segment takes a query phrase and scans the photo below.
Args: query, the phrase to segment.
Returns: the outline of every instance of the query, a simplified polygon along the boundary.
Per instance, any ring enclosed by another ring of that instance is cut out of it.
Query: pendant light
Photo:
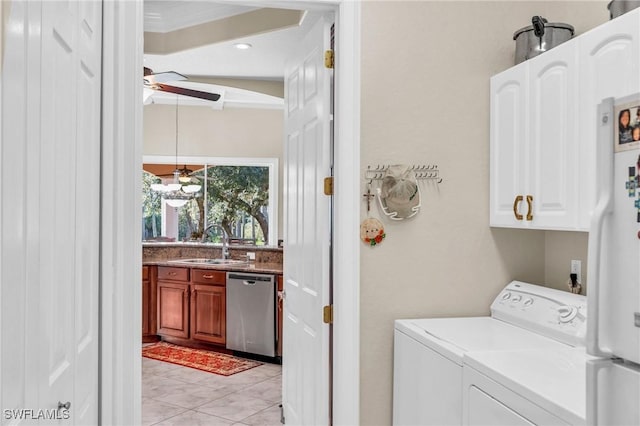
[[[183,207],[190,199],[194,198],[196,193],[201,190],[201,185],[190,183],[191,178],[187,177],[182,178],[180,169],[178,169],[178,104],[179,98],[176,94],[175,123],[175,168],[173,174],[173,179],[171,183],[165,184],[152,184],[151,189],[162,194],[162,197],[169,206],[174,207]],[[189,182],[188,186],[184,184]]]

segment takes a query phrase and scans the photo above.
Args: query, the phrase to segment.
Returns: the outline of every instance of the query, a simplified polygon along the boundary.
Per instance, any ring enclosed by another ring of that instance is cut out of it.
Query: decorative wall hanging
[[[413,172],[407,166],[399,165],[394,166],[390,166],[386,171],[380,187],[377,189],[378,197],[378,201],[385,215],[394,220],[403,220],[414,216],[419,212],[421,205],[421,200],[419,188]]]
[[[375,246],[381,243],[386,236],[383,225],[377,218],[367,217],[361,224],[360,228],[360,232],[361,240],[365,243],[371,246]]]
[[[442,182],[437,165],[377,165],[376,167],[369,166],[364,176],[370,183],[375,181],[379,184],[376,190],[379,205],[385,216],[392,220],[404,220],[413,217],[419,212],[421,205],[421,196],[419,180],[428,180],[438,184]]]
[[[373,247],[382,242],[386,236],[383,224],[378,219],[370,217],[370,209],[371,199],[375,197],[371,190],[371,180],[367,184],[367,192],[362,196],[366,198],[367,208],[367,218],[361,223],[360,232],[361,240],[365,243]]]

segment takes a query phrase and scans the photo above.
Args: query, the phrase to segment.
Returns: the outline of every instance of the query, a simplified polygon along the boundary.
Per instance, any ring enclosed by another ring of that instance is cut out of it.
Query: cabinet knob
[[[521,195],[519,195],[515,197],[515,198],[513,206],[513,210],[515,217],[517,220],[521,220],[523,219],[523,215],[519,213],[518,214],[518,209],[519,205],[523,200],[523,196]]]

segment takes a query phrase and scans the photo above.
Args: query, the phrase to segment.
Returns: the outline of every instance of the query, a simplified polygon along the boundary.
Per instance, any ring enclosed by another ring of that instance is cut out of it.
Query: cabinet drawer
[[[143,266],[142,269],[142,279],[144,280],[148,280],[149,278],[149,267],[147,266]]]
[[[192,283],[206,284],[225,285],[226,281],[226,272],[204,269],[192,269]]]
[[[164,267],[160,266],[162,267],[158,267],[158,280],[188,281],[189,281],[189,268]]]

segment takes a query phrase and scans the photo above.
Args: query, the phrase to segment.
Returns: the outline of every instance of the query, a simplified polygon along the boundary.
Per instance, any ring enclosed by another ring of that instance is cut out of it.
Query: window
[[[249,159],[205,158],[194,157],[178,159],[179,168],[192,169],[191,178],[203,188],[183,206],[175,208],[163,201],[162,194],[151,190],[151,184],[162,182],[161,175],[165,180],[172,180],[171,171],[175,169],[175,157],[144,156],[142,190],[143,222],[142,239],[149,241],[201,241],[220,242],[223,234],[218,226],[209,228],[212,225],[220,225],[228,234],[232,242],[261,245],[275,244],[277,232],[277,159]]]

